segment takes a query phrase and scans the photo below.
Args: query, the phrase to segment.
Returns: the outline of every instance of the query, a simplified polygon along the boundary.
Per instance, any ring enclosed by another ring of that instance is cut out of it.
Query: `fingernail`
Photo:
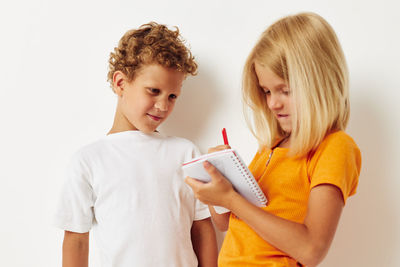
[[[210,163],[207,161],[206,160],[203,164],[204,167],[207,168],[210,166]]]

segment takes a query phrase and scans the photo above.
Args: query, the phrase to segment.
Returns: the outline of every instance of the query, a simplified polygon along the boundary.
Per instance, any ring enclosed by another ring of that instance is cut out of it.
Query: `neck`
[[[119,105],[118,104],[116,111],[112,127],[107,134],[107,135],[120,132],[132,130],[137,130],[127,119],[122,113],[119,109]]]
[[[278,147],[285,148],[289,148],[290,146],[290,135],[289,135],[285,137],[284,137],[278,146]]]

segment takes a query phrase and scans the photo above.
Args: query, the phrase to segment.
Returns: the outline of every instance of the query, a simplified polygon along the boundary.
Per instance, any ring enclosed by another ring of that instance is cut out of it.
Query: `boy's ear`
[[[118,96],[122,96],[124,89],[124,85],[126,84],[127,78],[125,74],[120,71],[116,71],[113,75],[113,90]]]

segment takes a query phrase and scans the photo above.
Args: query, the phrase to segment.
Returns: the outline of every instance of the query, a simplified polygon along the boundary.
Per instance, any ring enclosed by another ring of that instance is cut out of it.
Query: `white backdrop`
[[[263,30],[281,16],[304,11],[317,12],[328,20],[337,32],[347,58],[351,77],[351,118],[348,130],[362,150],[363,164],[358,193],[348,201],[330,252],[321,265],[325,267],[342,266],[400,266],[400,257],[396,252],[400,251],[399,209],[400,197],[399,131],[400,115],[400,68],[399,5],[396,1],[338,0],[329,2],[316,0],[302,1],[172,1],[87,1],[24,0],[20,1],[2,1],[0,5],[0,117],[1,127],[0,150],[0,266],[29,266],[48,267],[61,266],[61,253],[62,231],[51,227],[51,217],[63,177],[65,166],[71,154],[84,144],[94,141],[104,135],[111,127],[116,100],[106,82],[108,55],[124,32],[152,20],[169,25],[178,25],[199,63],[199,76],[186,80],[182,95],[172,116],[161,129],[165,133],[186,137],[199,145],[203,152],[209,147],[222,143],[221,128],[226,126],[231,145],[240,151],[248,163],[258,146],[245,125],[242,113],[240,89],[241,72],[246,56]]]

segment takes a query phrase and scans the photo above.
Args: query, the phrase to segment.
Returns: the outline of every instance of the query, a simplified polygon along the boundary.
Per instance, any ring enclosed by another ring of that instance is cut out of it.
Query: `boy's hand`
[[[194,193],[196,198],[197,198],[204,203],[209,205],[220,206],[230,209],[229,205],[234,194],[238,194],[234,190],[232,185],[213,165],[206,161],[202,164],[211,177],[211,182],[205,183],[202,182],[190,177],[186,177],[185,181],[192,189]]]
[[[215,147],[213,147],[208,149],[208,153],[210,153],[219,151],[232,148],[228,145],[219,145]]]

